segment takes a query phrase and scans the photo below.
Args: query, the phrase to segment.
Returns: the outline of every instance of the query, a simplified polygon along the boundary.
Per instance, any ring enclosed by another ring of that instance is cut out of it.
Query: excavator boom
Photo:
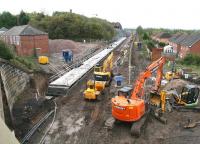
[[[147,67],[145,71],[140,74],[136,82],[136,84],[133,91],[131,98],[132,99],[139,98],[137,97],[141,98],[144,94],[144,90],[143,87],[146,80],[148,78],[157,70],[157,75],[154,89],[156,92],[160,88],[160,84],[162,79],[163,71],[162,73],[163,67],[163,66],[165,63],[166,59],[165,57],[161,57],[161,58],[155,61]]]
[[[112,99],[112,113],[113,117],[119,120],[123,121],[132,122],[137,121],[141,118],[142,118],[145,113],[146,110],[145,105],[145,100],[143,99],[142,98],[144,94],[144,84],[147,78],[149,78],[153,73],[157,71],[156,83],[155,84],[154,90],[158,91],[157,90],[159,89],[162,77],[162,69],[166,59],[165,57],[161,57],[161,58],[155,61],[147,67],[145,71],[141,73],[140,74],[137,80],[134,88],[131,95],[130,96],[126,95],[119,94],[119,95],[113,98]]]

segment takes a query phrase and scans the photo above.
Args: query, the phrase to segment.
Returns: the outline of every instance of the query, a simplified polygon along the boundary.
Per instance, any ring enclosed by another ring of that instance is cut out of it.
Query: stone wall
[[[0,72],[2,81],[4,86],[5,93],[7,98],[8,105],[10,110],[12,110],[13,105],[16,100],[17,96],[19,96],[24,90],[26,86],[29,81],[29,75],[22,71],[8,64],[2,64],[0,68]]]

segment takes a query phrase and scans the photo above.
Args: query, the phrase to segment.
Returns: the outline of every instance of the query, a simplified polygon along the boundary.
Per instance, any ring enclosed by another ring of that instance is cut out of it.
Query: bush
[[[145,32],[143,35],[143,40],[150,40],[150,39],[149,35]]]
[[[186,56],[183,60],[180,61],[181,64],[190,65],[200,66],[200,56],[195,54],[189,54],[187,55]]]
[[[162,42],[160,42],[158,43],[159,47],[163,47],[167,45],[166,44]]]
[[[4,59],[9,60],[13,58],[14,56],[13,51],[12,53],[11,47],[9,47],[6,43],[1,40],[0,41],[0,57]]]
[[[145,41],[146,45],[147,45],[148,49],[152,51],[152,49],[156,47],[154,41],[150,40],[146,40],[148,41]]]

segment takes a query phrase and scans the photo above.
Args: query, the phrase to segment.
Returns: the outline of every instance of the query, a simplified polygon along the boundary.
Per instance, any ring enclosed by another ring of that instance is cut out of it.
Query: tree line
[[[105,20],[97,18],[89,18],[82,15],[77,14],[68,12],[55,12],[51,15],[53,16],[46,15],[43,13],[39,13],[35,12],[31,13],[26,13],[22,10],[19,15],[12,15],[11,13],[7,12],[0,13],[0,28],[3,27],[10,28],[17,25],[24,25],[29,24],[33,26],[34,27],[49,33],[49,38],[52,39],[72,39],[76,40],[89,39],[93,39],[110,40],[113,38],[116,33],[112,23],[109,22]]]
[[[5,12],[0,13],[0,28],[3,27],[9,28],[7,29],[14,27],[12,26],[23,25],[29,24],[28,23],[30,19],[30,17],[23,11],[21,11],[19,15],[13,15],[9,12],[3,11]]]

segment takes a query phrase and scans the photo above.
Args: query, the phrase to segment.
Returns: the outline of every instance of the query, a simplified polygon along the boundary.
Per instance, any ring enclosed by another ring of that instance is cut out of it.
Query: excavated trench
[[[197,127],[191,130],[186,130],[181,127],[181,123],[189,118],[196,120],[200,119],[199,113],[187,112],[179,112],[175,111],[165,114],[168,120],[168,124],[164,125],[159,122],[153,118],[150,118],[147,126],[142,134],[140,138],[135,138],[130,135],[131,123],[126,123],[120,122],[115,125],[113,129],[110,130],[106,129],[104,125],[106,120],[111,116],[111,98],[115,95],[117,90],[114,86],[114,82],[112,82],[110,87],[106,89],[105,94],[100,96],[100,100],[96,101],[85,101],[82,94],[86,86],[87,80],[93,77],[92,71],[73,87],[70,91],[66,97],[60,97],[56,100],[58,108],[55,121],[51,129],[48,133],[45,139],[45,144],[50,144],[64,143],[69,144],[73,143],[82,144],[117,144],[115,143],[124,144],[131,144],[135,143],[137,144],[146,143],[150,144],[159,143],[184,143],[200,143],[200,140],[198,136],[200,132],[199,128]],[[29,128],[40,118],[50,109],[53,107],[52,103],[45,105],[42,101],[39,107],[37,102],[38,110],[36,107],[35,114],[37,115],[30,116],[30,119],[23,128],[23,120],[18,120],[21,122],[18,126],[18,137],[22,137],[25,132]],[[23,96],[29,98],[35,98],[34,91],[36,87],[42,95],[46,88],[47,81],[46,76],[38,74],[34,79],[34,81],[29,88],[25,91]],[[134,82],[140,72],[145,69],[146,65],[150,62],[146,58],[142,58],[139,53],[141,52],[134,50],[133,51],[132,63],[135,67],[132,79],[132,84]],[[47,120],[46,124],[42,126],[30,140],[28,143],[32,143],[37,144],[40,140],[51,121],[52,117]],[[128,83],[128,61],[125,61],[119,68],[118,72],[122,74],[125,78],[126,83]],[[15,107],[18,114],[22,114],[24,110],[16,107],[21,105],[24,101],[19,101]],[[118,56],[121,56],[120,49],[122,48],[118,48],[114,53],[114,59],[116,60]],[[22,132],[20,135],[20,130]],[[35,87],[32,89],[30,88]]]
[[[16,102],[14,103],[12,111],[13,115],[13,123],[16,136],[20,141],[25,135],[33,126],[36,123],[49,111],[53,108],[53,104],[52,101],[49,101],[45,100],[45,95],[44,95],[48,85],[48,76],[46,73],[42,72],[36,72],[32,74],[29,74],[30,80],[30,81],[26,86],[25,90],[18,96]]]

